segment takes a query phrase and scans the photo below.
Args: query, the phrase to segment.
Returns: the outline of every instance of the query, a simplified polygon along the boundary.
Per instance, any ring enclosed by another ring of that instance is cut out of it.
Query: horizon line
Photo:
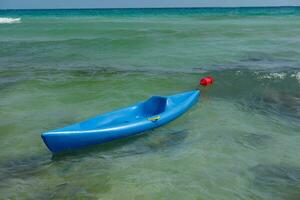
[[[227,9],[238,8],[291,8],[300,7],[300,5],[288,6],[280,6],[277,5],[273,6],[201,6],[181,7],[177,6],[163,7],[119,7],[100,7],[94,8],[90,7],[76,8],[0,8],[0,11],[7,10],[112,10],[116,9],[120,10],[124,9],[197,9],[201,8],[208,9],[220,8],[224,9],[229,8]]]

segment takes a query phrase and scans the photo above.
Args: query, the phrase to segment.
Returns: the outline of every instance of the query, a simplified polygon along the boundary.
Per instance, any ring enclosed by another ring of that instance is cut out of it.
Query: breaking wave
[[[16,23],[20,23],[21,22],[21,18],[6,18],[0,17],[0,24],[7,24]]]

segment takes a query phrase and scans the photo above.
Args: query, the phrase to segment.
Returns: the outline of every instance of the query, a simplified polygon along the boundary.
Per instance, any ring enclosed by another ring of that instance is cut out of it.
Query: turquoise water
[[[272,199],[296,200],[300,199],[300,23],[300,8],[288,8],[187,9],[44,10],[0,11],[0,199],[198,199],[254,199]],[[164,127],[148,132],[143,135],[60,155],[52,156],[39,137],[41,132],[74,123],[111,110],[133,104],[154,95],[167,95],[196,88],[200,77],[212,75],[216,80],[213,87],[203,88],[201,101],[186,114]]]

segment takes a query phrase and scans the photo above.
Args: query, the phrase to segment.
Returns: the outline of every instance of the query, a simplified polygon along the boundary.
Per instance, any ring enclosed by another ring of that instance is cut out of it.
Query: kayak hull
[[[131,136],[162,126],[175,119],[184,113],[198,101],[200,93],[197,89],[194,91],[186,92],[171,96],[155,96],[145,101],[129,107],[101,115],[91,119],[75,124],[59,129],[42,133],[41,137],[48,148],[51,152],[56,153],[67,150],[70,150],[92,145],[99,144]]]

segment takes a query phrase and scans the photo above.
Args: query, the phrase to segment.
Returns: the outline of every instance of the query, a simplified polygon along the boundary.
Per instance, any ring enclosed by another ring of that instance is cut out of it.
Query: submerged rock
[[[283,92],[279,92],[270,90],[267,90],[264,95],[262,99],[269,107],[271,109],[276,109],[278,112],[286,114],[297,118],[300,119],[300,92],[297,96],[297,94],[291,95],[293,94],[288,94]]]
[[[300,167],[291,166],[287,165],[279,164],[281,165],[258,165],[250,169],[251,172],[254,173],[254,178],[253,182],[254,188],[264,194],[269,196],[273,199],[292,200],[300,200]]]
[[[246,132],[242,132],[242,133],[238,135],[235,139],[237,143],[238,143],[245,147],[249,148],[253,148],[258,149],[266,147],[265,145],[271,140],[272,140],[272,137],[269,135],[267,135],[259,133]]]
[[[50,156],[40,155],[42,156],[38,156],[23,158],[17,158],[13,159],[3,162],[0,163],[0,179],[2,183],[2,184],[6,182],[3,180],[6,180],[14,178],[26,179],[27,177],[31,177],[37,175],[43,171],[44,167],[45,167],[49,164],[50,164],[51,160]]]
[[[187,136],[188,136],[189,132],[188,130],[182,130],[180,131],[168,132],[156,134],[151,140],[146,142],[145,145],[150,149],[153,151],[154,150],[158,150],[163,148],[170,147],[176,145],[178,145],[184,141]]]

